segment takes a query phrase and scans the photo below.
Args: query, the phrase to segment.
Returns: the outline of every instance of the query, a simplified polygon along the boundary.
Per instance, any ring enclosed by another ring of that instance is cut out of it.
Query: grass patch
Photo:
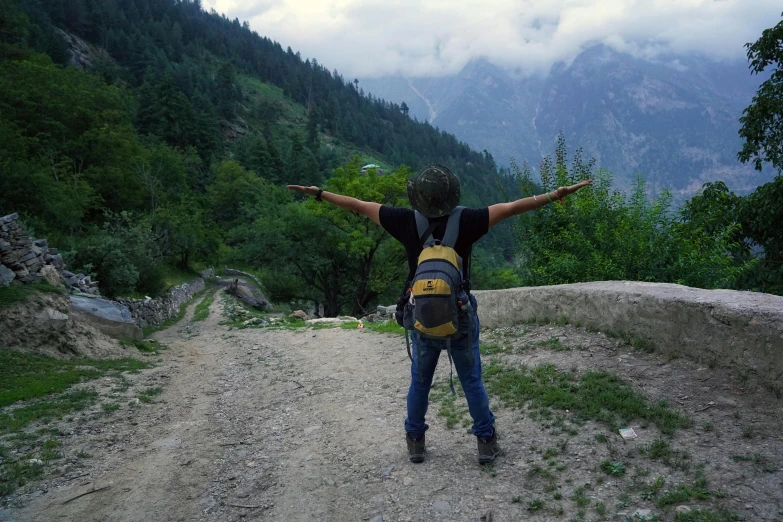
[[[102,410],[106,413],[111,413],[118,410],[121,406],[117,403],[112,402],[108,403],[103,403],[101,407],[102,407]]]
[[[518,368],[510,368],[496,363],[485,366],[484,378],[489,390],[510,406],[521,407],[530,402],[539,407],[551,407],[572,412],[575,422],[594,420],[605,423],[615,430],[635,419],[643,419],[654,424],[665,434],[673,434],[677,429],[690,427],[692,421],[687,417],[671,409],[664,400],[652,403],[612,373],[590,371],[579,377],[575,372],[560,372],[554,365],[546,364],[530,369],[525,366]]]
[[[480,342],[480,355],[489,355],[505,351],[505,348],[500,345],[496,343],[486,343]]]
[[[32,481],[39,479],[44,475],[44,466],[42,463],[34,462],[27,456],[21,458],[4,460],[0,466],[0,498],[11,494],[19,487],[21,487]]]
[[[721,508],[717,513],[704,509],[695,509],[685,513],[675,513],[675,522],[730,522],[742,520],[736,513],[727,511]]]
[[[95,403],[98,398],[98,393],[90,390],[80,390],[66,393],[48,400],[42,400],[11,410],[7,413],[0,414],[0,434],[18,431],[33,422],[47,423],[71,413],[85,409]]]
[[[32,284],[13,284],[8,286],[0,287],[0,309],[2,309],[26,300],[37,292],[44,292],[64,295],[65,291],[63,288],[53,286],[44,280]]]
[[[0,351],[0,407],[8,406],[18,401],[33,399],[64,391],[74,384],[95,379],[108,373],[117,374],[127,371],[135,372],[141,369],[148,368],[149,364],[132,358],[103,360],[82,358],[65,360],[39,355],[28,354],[12,351]]]
[[[693,484],[682,483],[678,484],[672,489],[663,492],[658,499],[658,505],[662,507],[674,504],[678,504],[693,500],[707,500],[715,496],[720,496],[720,493],[715,493],[707,488],[708,484],[706,476],[702,470],[697,470]]]
[[[204,321],[208,318],[209,314],[209,307],[213,304],[214,300],[214,295],[217,289],[213,289],[210,293],[204,296],[200,303],[196,306],[192,320],[194,322]]]
[[[676,469],[685,470],[689,469],[691,464],[691,457],[688,452],[672,449],[667,441],[658,438],[648,445],[643,446],[639,448],[639,453],[653,460],[657,460],[666,465]]]
[[[538,341],[532,344],[536,347],[547,349],[555,351],[570,351],[570,347],[562,344],[558,338],[552,337],[551,339]]]
[[[149,388],[138,395],[138,399],[142,402],[147,404],[152,402],[153,398],[161,394],[163,390],[162,387],[153,387]]]
[[[590,503],[590,499],[586,496],[585,491],[585,487],[580,487],[575,489],[573,496],[571,497],[578,507],[583,507]]]
[[[545,507],[545,503],[543,500],[539,499],[535,499],[530,501],[527,503],[527,510],[531,512],[536,512],[541,510]]]
[[[455,389],[457,395],[453,395],[447,382],[433,384],[431,390],[430,397],[430,401],[434,403],[439,403],[438,414],[442,416],[446,419],[446,427],[451,430],[459,425],[467,428],[471,423],[469,417],[469,413],[465,405],[464,393],[459,382],[456,382]]]
[[[124,347],[136,348],[140,352],[147,355],[155,355],[161,350],[167,348],[163,344],[157,341],[150,339],[140,341],[128,339],[123,339],[119,341]]]

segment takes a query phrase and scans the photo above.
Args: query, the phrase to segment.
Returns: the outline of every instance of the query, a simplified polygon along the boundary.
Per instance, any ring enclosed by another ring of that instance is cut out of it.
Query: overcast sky
[[[763,29],[776,25],[781,19],[783,4],[780,0],[373,0],[202,0],[202,5],[249,24],[253,30],[301,53],[303,58],[315,58],[328,69],[336,69],[346,76],[371,77],[398,74],[414,77],[455,74],[471,59],[484,57],[498,65],[531,73],[546,73],[554,62],[569,62],[584,48],[599,43],[639,56],[654,58],[671,55],[700,53],[716,60],[745,59],[744,43],[757,40]]]

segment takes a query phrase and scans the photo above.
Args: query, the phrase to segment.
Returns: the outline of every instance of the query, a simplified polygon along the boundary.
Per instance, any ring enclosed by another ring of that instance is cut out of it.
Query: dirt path
[[[635,468],[637,482],[648,482],[665,473],[667,486],[692,480],[693,466],[674,469],[638,456],[638,447],[660,437],[652,427],[636,426],[638,441],[596,441],[597,434],[613,435],[606,427],[588,422],[573,435],[554,434],[528,413],[494,404],[506,454],[492,467],[477,466],[475,439],[462,427],[447,429],[437,402],[430,406],[427,461],[420,466],[408,463],[402,430],[409,365],[401,337],[362,330],[324,329],[267,330],[261,329],[228,330],[219,324],[221,304],[217,298],[205,323],[190,323],[193,305],[182,322],[154,336],[168,346],[159,365],[142,373],[143,383],[162,383],[163,391],[156,402],[82,427],[93,458],[77,477],[66,476],[49,479],[41,493],[24,498],[25,505],[6,513],[6,521],[229,521],[240,520],[301,521],[550,520],[594,520],[632,514],[638,509],[649,509],[662,520],[674,520],[673,509],[680,504],[698,507],[707,501],[692,499],[662,508],[636,492],[623,500]],[[557,337],[568,350],[538,349],[486,357],[509,364],[554,364],[559,368],[604,368],[632,381],[654,399],[665,398],[694,418],[694,428],[678,432],[671,445],[688,451],[694,463],[704,462],[712,491],[721,490],[720,499],[710,498],[710,507],[724,507],[749,520],[783,520],[782,458],[780,402],[770,391],[742,389],[737,378],[692,363],[629,352],[612,339],[568,326],[527,326],[486,334],[486,339],[509,347]],[[625,460],[629,473],[621,477],[602,475],[597,465],[608,458]],[[441,390],[449,372],[444,356],[436,376]],[[547,459],[544,449],[560,447],[556,468]],[[588,503],[572,500],[580,487]],[[541,478],[548,465],[550,480]]]

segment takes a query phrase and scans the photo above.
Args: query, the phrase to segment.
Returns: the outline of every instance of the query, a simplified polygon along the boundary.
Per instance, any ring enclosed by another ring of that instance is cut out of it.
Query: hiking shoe
[[[425,443],[425,436],[423,435],[419,438],[414,438],[407,434],[406,435],[406,441],[409,454],[409,460],[414,463],[420,463],[424,461]]]
[[[502,452],[497,442],[497,433],[493,433],[493,437],[487,438],[477,437],[477,442],[479,458],[479,464],[486,464],[494,462],[496,457]]]

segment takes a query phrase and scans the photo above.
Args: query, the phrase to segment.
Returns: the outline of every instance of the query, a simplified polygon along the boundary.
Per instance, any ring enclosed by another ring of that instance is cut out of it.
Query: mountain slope
[[[453,78],[427,79],[386,78],[361,81],[361,85],[374,95],[408,105],[412,115],[454,134],[478,150],[486,149],[503,165],[524,159],[536,167],[542,155],[552,152],[558,131],[563,131],[570,147],[582,147],[587,155],[596,158],[599,166],[614,171],[619,186],[626,187],[637,173],[643,174],[654,191],[669,186],[679,199],[693,193],[706,181],[722,180],[742,194],[772,178],[771,172],[758,173],[735,159],[742,145],[737,133],[741,112],[750,102],[761,79],[749,75],[745,64],[713,63],[691,58],[655,63],[639,59],[598,46],[585,51],[569,66],[556,66],[547,78],[518,78],[484,60],[472,62]]]

